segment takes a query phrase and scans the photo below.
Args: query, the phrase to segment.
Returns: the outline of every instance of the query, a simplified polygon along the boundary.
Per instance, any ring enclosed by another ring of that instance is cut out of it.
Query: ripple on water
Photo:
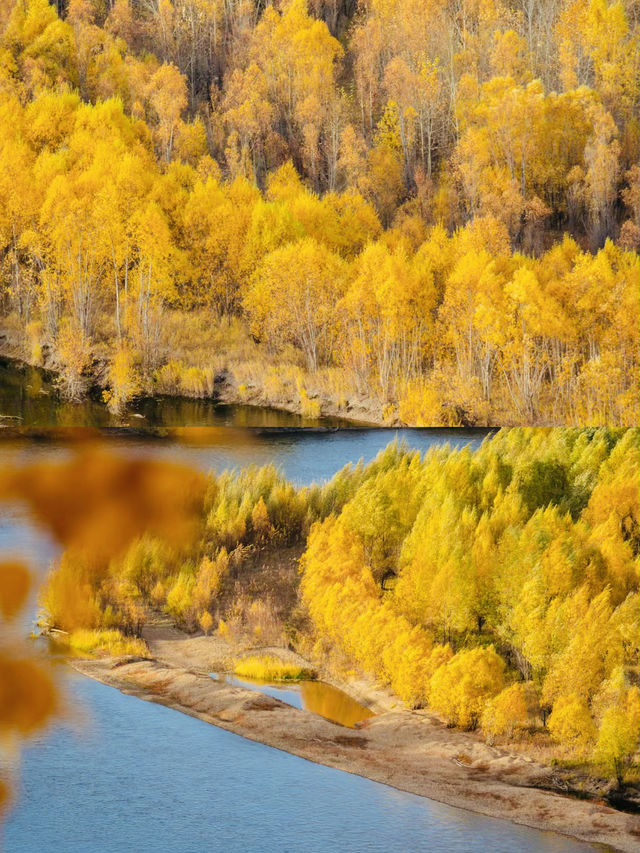
[[[444,853],[491,850],[495,853],[579,853],[593,848],[554,834],[540,832],[450,807],[257,744],[175,711],[125,695],[116,690],[76,675],[69,678],[72,707],[83,710],[87,725],[78,733],[60,727],[25,750],[19,803],[7,823],[5,839],[5,853],[244,853],[255,850],[264,853],[333,853],[339,851],[386,853],[417,851]]]

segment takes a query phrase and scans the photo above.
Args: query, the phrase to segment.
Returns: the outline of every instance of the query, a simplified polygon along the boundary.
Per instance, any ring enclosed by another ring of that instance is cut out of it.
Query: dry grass
[[[261,681],[276,682],[287,682],[311,679],[315,676],[313,671],[296,664],[284,662],[272,655],[249,656],[236,661],[234,669],[235,675]]]
[[[68,643],[70,648],[78,652],[90,653],[103,652],[113,656],[128,655],[147,655],[149,651],[143,639],[127,637],[117,630],[89,630],[81,629],[75,631],[69,636]]]

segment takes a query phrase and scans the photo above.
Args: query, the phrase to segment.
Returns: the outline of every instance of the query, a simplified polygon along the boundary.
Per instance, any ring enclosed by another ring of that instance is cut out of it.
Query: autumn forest
[[[40,598],[48,624],[62,631],[72,649],[144,656],[143,628],[153,612],[162,611],[180,628],[259,646],[297,648],[307,658],[352,674],[359,671],[386,685],[410,708],[429,708],[453,726],[468,730],[481,728],[486,739],[587,766],[593,774],[637,781],[638,676],[638,430],[596,429],[505,429],[487,438],[476,452],[439,445],[424,455],[393,442],[369,464],[348,465],[326,483],[297,489],[271,465],[209,475],[205,480],[146,461],[133,463],[86,451],[71,461],[10,471],[0,485],[6,495],[19,496],[64,537],[67,548],[49,574]],[[298,570],[277,574],[270,559],[293,548],[300,557]],[[112,506],[114,492],[127,470],[135,471],[133,492]],[[187,505],[196,520],[185,535],[176,536]],[[66,490],[68,482],[79,482],[84,471],[85,489]],[[102,506],[97,524],[84,520]],[[266,589],[260,585],[258,567],[267,579]]]
[[[3,353],[55,370],[65,396],[78,398],[96,383],[116,413],[140,393],[211,397],[220,375],[227,377],[237,399],[278,405],[285,399],[307,414],[319,417],[329,405],[347,418],[356,400],[364,401],[376,422],[430,425],[534,423],[631,425],[638,420],[639,224],[637,4],[623,0],[280,0],[11,0],[0,9],[0,303]]]

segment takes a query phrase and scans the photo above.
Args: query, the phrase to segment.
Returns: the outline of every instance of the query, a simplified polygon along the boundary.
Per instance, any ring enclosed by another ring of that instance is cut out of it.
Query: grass
[[[249,656],[236,661],[234,671],[236,675],[260,681],[278,681],[285,682],[311,679],[315,677],[314,671],[296,664],[284,662],[273,656]]]
[[[98,630],[78,629],[71,634],[68,641],[70,648],[78,652],[85,652],[90,653],[98,651],[107,653],[112,656],[127,655],[148,655],[148,648],[142,639],[127,637],[118,630]]]

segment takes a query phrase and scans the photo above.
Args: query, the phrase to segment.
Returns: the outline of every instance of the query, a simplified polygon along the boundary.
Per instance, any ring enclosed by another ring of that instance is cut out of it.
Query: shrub
[[[117,414],[122,412],[128,402],[140,392],[140,386],[132,352],[126,345],[120,345],[114,355],[108,370],[109,390],[103,392],[103,398],[111,411]]]
[[[125,637],[119,630],[94,630],[78,629],[71,634],[68,641],[70,648],[79,652],[105,652],[112,656],[129,655],[148,655],[148,649],[144,641],[139,638]]]
[[[553,709],[548,721],[548,728],[554,740],[566,746],[576,749],[582,749],[595,738],[595,728],[588,705],[585,699],[574,693],[570,695],[560,695],[553,704]]]
[[[315,678],[315,674],[312,670],[296,664],[286,663],[273,656],[267,655],[263,656],[252,656],[246,657],[236,662],[234,669],[236,675],[262,681],[295,681]]]
[[[221,548],[213,560],[206,556],[202,558],[197,573],[194,587],[192,593],[192,602],[196,610],[205,610],[210,606],[220,591],[224,579],[228,573],[229,561],[229,556],[225,548]]]
[[[504,678],[504,664],[492,646],[484,648],[477,648],[459,652],[447,663],[437,669],[431,680],[429,700],[431,707],[445,716],[450,724],[469,729],[476,728],[487,702],[502,690]]]
[[[202,368],[195,366],[186,366],[181,360],[171,360],[156,371],[154,377],[158,394],[181,395],[189,397],[212,397],[214,388],[215,372],[211,367]]]
[[[200,615],[198,620],[201,628],[205,635],[208,635],[213,625],[213,619],[211,615],[208,611],[203,611]]]
[[[166,574],[166,568],[167,556],[165,552],[166,547],[159,540],[144,536],[131,544],[122,562],[122,566],[119,573],[122,577],[134,585],[143,596],[148,596]]]
[[[311,419],[318,419],[321,415],[321,404],[319,400],[309,397],[308,393],[305,387],[300,384],[298,387],[301,414],[306,418]]]
[[[40,602],[51,625],[70,632],[80,628],[97,628],[103,624],[103,616],[91,583],[92,573],[72,554],[64,553],[58,566],[50,572],[40,595]]]
[[[251,513],[251,524],[255,541],[260,542],[266,541],[273,536],[274,530],[269,517],[268,511],[262,496],[260,496]]]
[[[60,388],[64,396],[71,400],[79,400],[86,392],[87,380],[84,374],[90,363],[90,342],[84,332],[69,321],[65,321],[60,328],[54,349],[56,366],[58,370]]]
[[[594,757],[612,771],[620,787],[622,785],[625,773],[632,765],[638,749],[638,744],[640,720],[640,694],[637,688],[632,688],[627,693],[625,700],[610,707],[604,713],[598,736]]]
[[[487,702],[482,717],[482,729],[484,734],[490,738],[496,735],[506,734],[511,736],[515,728],[521,728],[526,726],[529,718],[526,697],[526,691],[523,684],[517,683],[507,688]]]
[[[165,608],[166,612],[173,616],[176,621],[190,627],[193,622],[193,599],[192,595],[195,584],[195,578],[190,574],[186,572],[181,572],[176,579],[168,593]]]

